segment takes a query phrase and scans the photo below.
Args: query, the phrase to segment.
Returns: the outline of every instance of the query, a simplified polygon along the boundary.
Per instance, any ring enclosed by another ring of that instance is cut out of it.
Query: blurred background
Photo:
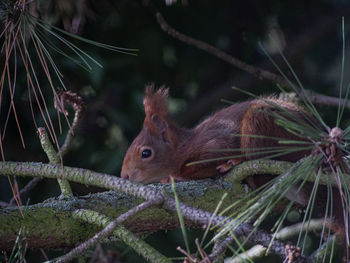
[[[141,128],[144,116],[142,100],[145,85],[153,82],[157,86],[165,85],[170,88],[170,112],[174,119],[183,126],[192,127],[208,114],[227,105],[222,99],[238,102],[249,98],[245,94],[232,90],[232,86],[252,92],[257,95],[278,94],[278,90],[272,82],[259,79],[205,52],[171,37],[161,29],[155,17],[155,10],[160,11],[171,26],[188,36],[202,40],[243,61],[273,72],[277,72],[257,44],[261,42],[287,75],[292,76],[278,53],[278,47],[282,50],[306,89],[310,89],[327,95],[338,96],[342,55],[342,42],[341,17],[345,16],[345,34],[347,38],[350,27],[350,2],[342,0],[281,1],[277,0],[215,1],[204,0],[200,1],[179,0],[169,6],[163,1],[64,0],[56,1],[37,1],[30,3],[32,12],[46,21],[58,27],[92,40],[121,47],[138,49],[137,57],[110,51],[75,40],[70,40],[101,63],[103,68],[94,65],[91,71],[87,71],[53,50],[49,50],[63,75],[63,80],[67,88],[81,96],[85,104],[85,113],[74,138],[73,147],[64,159],[64,165],[85,168],[118,176],[126,149]],[[15,119],[12,112],[7,122],[11,96],[6,86],[0,95],[1,102],[0,121],[3,137],[5,160],[45,162],[49,161],[40,146],[29,104],[27,82],[23,64],[19,63],[14,102],[26,145],[23,149]],[[56,181],[43,180],[29,196],[29,205],[60,194]],[[58,117],[53,105],[53,94],[43,73],[37,75],[60,142],[65,138],[59,131]],[[12,196],[7,178],[0,178],[0,200],[8,201]],[[335,124],[336,108],[322,106],[320,110],[330,127]],[[181,239],[181,233],[175,231],[171,234],[174,238],[164,250],[175,249]],[[350,57],[345,55],[345,86],[350,82],[349,67]],[[45,126],[40,111],[34,107],[34,118],[39,126]],[[82,194],[97,190],[75,185],[74,192]],[[162,241],[163,233],[149,237],[150,242]],[[63,88],[57,78],[53,77],[54,87]],[[342,125],[349,125],[349,114],[346,114]],[[68,127],[61,116],[64,135]],[[18,179],[20,187],[26,184],[27,179]],[[38,71],[40,67],[39,62],[34,62]],[[29,45],[29,52],[33,52],[33,46]],[[0,66],[4,60],[3,55],[0,59]],[[346,52],[350,51],[346,44]],[[70,51],[72,57],[77,56]],[[71,110],[69,118],[73,117]],[[2,20],[4,14],[0,12]]]

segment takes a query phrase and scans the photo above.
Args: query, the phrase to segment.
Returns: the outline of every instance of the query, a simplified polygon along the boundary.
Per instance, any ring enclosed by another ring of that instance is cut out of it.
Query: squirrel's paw
[[[216,170],[220,173],[224,173],[231,169],[232,165],[228,164],[228,162],[224,163],[216,167]]]
[[[216,170],[220,172],[220,173],[224,173],[231,169],[234,166],[242,162],[242,160],[240,159],[231,159],[226,162],[216,167]]]
[[[186,179],[179,177],[175,177],[171,175],[168,175],[170,176],[161,179],[160,182],[160,183],[167,184],[172,182],[171,178],[172,179],[173,177],[175,184],[176,182],[187,181]]]

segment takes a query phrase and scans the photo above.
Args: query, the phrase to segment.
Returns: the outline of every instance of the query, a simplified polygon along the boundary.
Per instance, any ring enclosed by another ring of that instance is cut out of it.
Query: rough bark
[[[20,228],[24,226],[26,233],[26,238],[30,248],[53,248],[71,246],[87,239],[100,230],[97,226],[75,219],[72,215],[75,210],[80,209],[90,209],[105,215],[109,218],[113,219],[143,201],[143,200],[121,193],[114,191],[109,191],[101,193],[93,194],[86,196],[69,198],[64,200],[50,199],[38,204],[21,207],[24,217],[23,219],[17,207],[0,209],[0,249],[8,250],[12,248]],[[177,193],[182,201],[190,206],[201,208],[208,211],[214,211],[217,204],[225,192],[229,193],[228,198],[225,199],[223,207],[231,203],[243,194],[242,188],[238,185],[234,185],[221,179],[217,180],[208,179],[203,181],[185,182],[177,183]],[[135,233],[149,233],[164,229],[172,229],[178,227],[178,223],[177,214],[160,206],[158,207],[152,207],[134,216],[123,225]],[[171,192],[170,185],[156,185],[156,187],[163,188]],[[197,225],[190,221],[186,221],[187,227],[194,227]]]

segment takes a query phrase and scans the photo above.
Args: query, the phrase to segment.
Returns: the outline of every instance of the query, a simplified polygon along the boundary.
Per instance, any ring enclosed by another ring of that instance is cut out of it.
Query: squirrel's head
[[[174,153],[176,145],[176,138],[168,119],[168,108],[167,103],[168,89],[162,88],[155,91],[153,85],[151,85],[146,87],[145,96],[143,102],[146,116],[143,124],[143,128],[136,138],[134,140],[127,151],[122,166],[121,177],[133,181],[145,183],[158,182],[163,178],[165,178],[172,174],[174,167]]]

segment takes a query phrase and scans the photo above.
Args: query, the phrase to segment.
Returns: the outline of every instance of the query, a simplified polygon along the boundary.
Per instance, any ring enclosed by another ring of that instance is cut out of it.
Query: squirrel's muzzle
[[[129,180],[129,175],[125,172],[122,171],[121,176],[121,178],[128,180]]]

